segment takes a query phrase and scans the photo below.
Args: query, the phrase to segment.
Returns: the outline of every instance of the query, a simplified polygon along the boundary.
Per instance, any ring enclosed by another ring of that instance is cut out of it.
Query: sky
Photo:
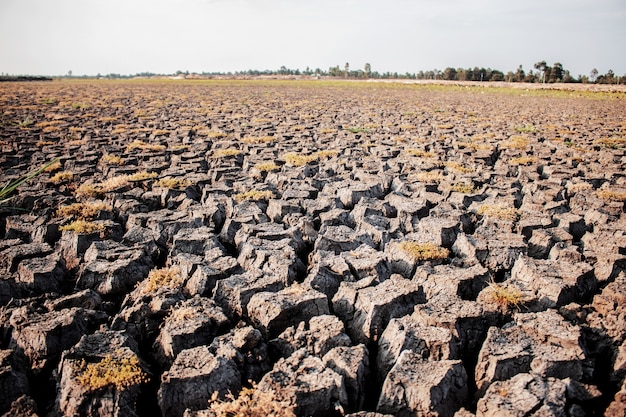
[[[620,0],[298,0],[0,0],[0,72],[8,74],[63,75],[71,71],[75,75],[156,73],[169,74],[179,71],[200,72],[232,72],[249,70],[276,70],[283,66],[292,69],[343,67],[349,62],[350,69],[363,69],[368,62],[373,71],[407,73],[452,67],[482,67],[514,72],[520,64],[528,72],[537,61],[560,62],[573,76],[588,75],[594,67],[602,74],[611,69],[618,75],[626,74],[626,0]]]

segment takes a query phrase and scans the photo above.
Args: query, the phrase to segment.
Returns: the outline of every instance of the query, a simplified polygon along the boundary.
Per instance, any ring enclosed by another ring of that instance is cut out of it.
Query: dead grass
[[[459,162],[451,161],[445,161],[443,165],[450,170],[454,171],[458,173],[470,173],[474,171],[473,169],[465,166]]]
[[[248,200],[257,201],[263,200],[267,201],[273,197],[273,193],[270,190],[262,191],[251,190],[246,192],[236,194],[234,197],[235,201],[240,202]]]
[[[338,151],[334,150],[322,150],[315,153],[315,155],[320,159],[330,159],[337,156],[338,155]]]
[[[241,139],[241,142],[248,144],[261,144],[270,143],[275,141],[278,139],[274,136],[264,136],[260,137],[248,137]]]
[[[100,211],[111,211],[113,207],[100,201],[94,202],[76,203],[61,207],[57,210],[56,215],[59,217],[74,218],[82,220],[90,220],[97,216]]]
[[[121,390],[144,383],[148,381],[148,376],[141,368],[139,360],[136,356],[121,357],[122,352],[116,352],[115,356],[110,354],[105,356],[100,362],[87,364],[84,358],[75,368],[80,372],[76,381],[88,391],[95,391],[106,387],[113,386],[117,389]]]
[[[71,171],[62,171],[57,173],[49,179],[49,183],[50,182],[56,185],[72,181],[74,177],[74,173]]]
[[[438,246],[433,243],[420,243],[413,241],[405,241],[400,243],[400,249],[416,261],[445,259],[449,256],[450,252],[448,249]]]
[[[524,157],[520,157],[511,159],[509,162],[513,165],[530,165],[534,164],[538,162],[538,157],[525,156]]]
[[[626,191],[622,190],[620,191],[616,190],[604,189],[602,190],[598,190],[597,192],[597,196],[602,199],[612,201],[626,201]]]
[[[97,223],[90,221],[81,220],[77,220],[67,225],[62,226],[58,229],[61,231],[71,231],[77,234],[90,234],[105,231],[105,226],[101,223]]]
[[[516,221],[519,217],[519,210],[512,207],[508,207],[503,205],[496,205],[486,204],[478,207],[477,214],[483,216],[503,220]]]
[[[409,155],[417,157],[426,158],[432,158],[436,155],[432,152],[428,152],[424,150],[418,149],[408,149],[404,152]]]
[[[605,147],[613,149],[619,149],[626,148],[626,137],[612,137],[608,138],[602,138],[595,141],[593,142],[596,144]]]
[[[455,192],[457,192],[465,194],[470,194],[475,193],[476,189],[473,184],[461,183],[456,183],[451,186],[451,190]]]
[[[147,278],[147,283],[143,291],[145,293],[152,293],[163,287],[174,289],[178,288],[184,281],[179,269],[176,267],[168,267],[160,269],[155,269],[150,272]]]
[[[316,154],[308,155],[304,155],[293,152],[290,152],[282,156],[286,163],[292,166],[297,167],[303,166],[318,160],[320,158]]]
[[[497,305],[505,311],[515,308],[519,310],[521,305],[527,300],[521,290],[511,285],[505,284],[500,284],[493,281],[489,283],[488,290],[487,300]]]
[[[166,177],[168,178],[163,178],[159,180],[154,183],[155,186],[160,187],[172,189],[183,189],[193,184],[188,179],[182,178],[176,178]]]
[[[144,151],[151,151],[155,152],[164,151],[166,148],[166,146],[161,144],[149,144],[139,140],[136,140],[127,146],[127,151],[131,151],[137,149]]]
[[[509,140],[501,143],[500,146],[501,149],[516,149],[521,150],[526,149],[529,143],[529,140],[522,136],[514,135],[509,138]]]
[[[279,166],[272,162],[267,162],[265,163],[257,164],[255,167],[258,171],[263,172],[267,172],[274,171],[280,169],[280,166]]]
[[[109,154],[107,154],[102,157],[102,161],[107,164],[110,165],[120,166],[124,164],[124,162],[122,158],[121,157]]]
[[[128,176],[128,180],[131,182],[138,182],[147,180],[155,178],[159,175],[158,174],[154,172],[141,171],[134,174],[132,174]]]
[[[210,407],[217,417],[295,417],[295,407],[291,403],[284,401],[278,401],[272,391],[268,392],[259,391],[254,384],[252,388],[243,388],[236,399],[231,393],[227,394],[225,401],[219,400],[219,395],[217,392],[213,393]]]
[[[49,173],[51,173],[60,170],[62,167],[62,165],[60,161],[55,161],[55,162],[47,166],[44,170],[44,172]]]
[[[433,184],[438,183],[444,180],[446,178],[440,172],[436,171],[424,171],[416,174],[415,178],[419,181],[425,183],[429,184]]]
[[[241,154],[242,153],[239,149],[231,148],[227,148],[225,149],[219,149],[214,151],[212,157],[215,158],[223,158],[237,156]]]

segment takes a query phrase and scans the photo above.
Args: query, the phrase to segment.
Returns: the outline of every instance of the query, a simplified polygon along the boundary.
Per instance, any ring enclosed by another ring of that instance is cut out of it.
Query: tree
[[[597,79],[599,72],[596,68],[593,68],[590,73],[590,77],[589,78],[592,83],[594,83]]]
[[[538,70],[540,74],[538,78],[542,81],[541,82],[545,83],[545,74],[547,67],[548,69],[547,64],[545,60],[544,61],[540,61],[534,64],[534,68]]]
[[[365,74],[366,78],[370,78],[371,74],[371,65],[370,63],[366,63],[364,67]]]
[[[349,69],[350,67],[348,62],[346,62],[344,68],[344,77],[346,77],[347,78],[349,73]]]
[[[456,69],[449,67],[445,69],[443,73],[443,79],[446,80],[456,80],[457,78],[457,73]]]
[[[549,72],[549,82],[552,83],[559,82],[563,80],[564,70],[562,64],[558,62],[557,62],[555,63],[554,63],[550,71]]]

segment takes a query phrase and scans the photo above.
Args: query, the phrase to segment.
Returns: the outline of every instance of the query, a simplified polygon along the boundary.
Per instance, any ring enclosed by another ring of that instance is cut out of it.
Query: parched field
[[[55,161],[3,204],[0,221],[0,412],[45,415],[191,416],[230,415],[251,406],[246,415],[336,416],[368,411],[391,415],[496,416],[506,410],[512,415],[622,415],[626,409],[626,93],[320,81],[216,81],[132,80],[0,84],[0,180],[1,184]]]

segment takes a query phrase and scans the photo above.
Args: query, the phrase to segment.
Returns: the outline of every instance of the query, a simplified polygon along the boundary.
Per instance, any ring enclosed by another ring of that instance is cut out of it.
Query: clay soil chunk
[[[467,381],[467,375],[462,362],[457,360],[427,361],[423,360],[421,356],[409,351],[404,351],[385,379],[377,407],[378,412],[392,414],[396,416],[452,416],[468,400]]]

